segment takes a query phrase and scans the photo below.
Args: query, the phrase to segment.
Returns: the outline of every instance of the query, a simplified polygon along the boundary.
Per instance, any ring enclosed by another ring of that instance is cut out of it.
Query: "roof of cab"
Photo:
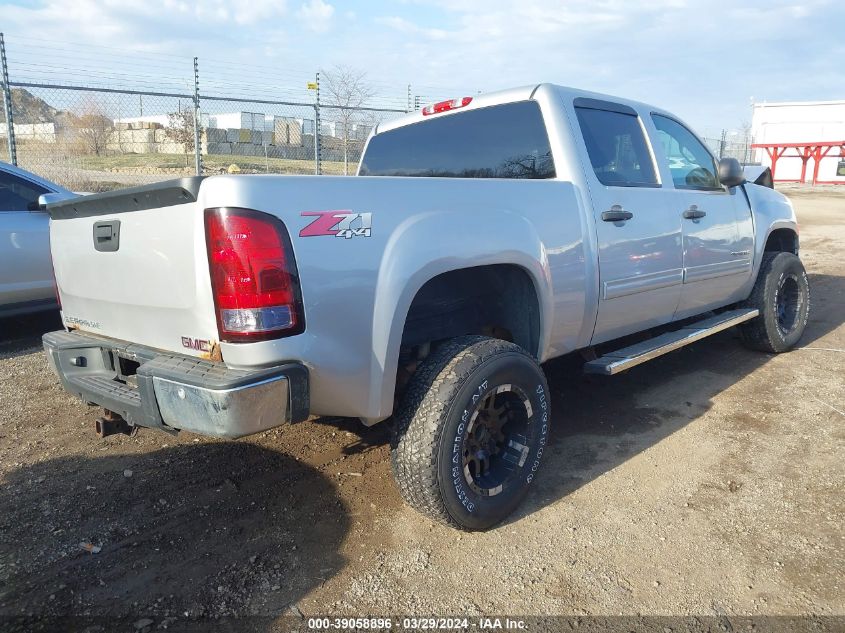
[[[644,103],[611,95],[594,92],[547,83],[522,86],[493,92],[471,95],[456,95],[452,98],[467,96],[473,97],[471,103],[461,108],[433,115],[438,117],[465,112],[470,110],[519,101],[524,101],[533,98],[539,91],[556,91],[559,95],[569,99],[581,97],[610,101],[618,104],[627,105],[639,110],[646,109],[656,112],[664,112],[663,110]],[[373,131],[374,135],[428,119],[420,110],[378,124]]]

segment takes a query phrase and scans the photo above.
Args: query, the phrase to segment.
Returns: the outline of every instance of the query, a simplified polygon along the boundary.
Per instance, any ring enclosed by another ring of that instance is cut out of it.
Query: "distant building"
[[[241,111],[226,113],[210,113],[202,112],[200,120],[204,128],[213,128],[229,130],[244,130],[276,133],[283,134],[286,140],[281,142],[295,143],[303,135],[313,135],[314,123],[313,119],[280,116],[253,112]],[[151,114],[137,117],[122,117],[114,120],[115,125],[122,124],[132,124],[153,123],[167,128],[169,124],[169,114]],[[327,126],[323,124],[322,133],[328,135],[333,135],[333,125]]]
[[[260,151],[252,146],[262,148],[259,153],[267,153],[269,147],[276,147],[281,154],[305,147],[313,147],[314,119],[280,116],[258,112],[239,111],[237,112],[215,113],[202,112],[200,120],[204,129],[202,151],[214,154],[240,154]],[[145,116],[123,117],[114,120],[117,133],[115,145],[120,151],[180,153],[169,145],[165,128],[170,126],[169,114],[150,114]],[[322,138],[324,157],[328,157],[330,151],[338,152],[343,149],[344,126],[342,121],[321,119],[320,132]],[[347,128],[348,148],[359,152],[372,130],[372,125],[350,120]],[[130,143],[152,143],[139,130],[155,130],[155,142],[163,145],[153,148]]]
[[[167,127],[169,123],[169,114],[159,114],[155,115],[149,115],[134,117],[123,117],[112,120],[116,127],[120,124],[127,124],[154,123],[159,125],[162,127]]]
[[[276,117],[262,113],[257,113],[243,111],[239,112],[214,114],[207,114],[207,127],[225,129],[238,129],[262,131],[272,131],[274,127],[274,120]]]
[[[845,141],[845,100],[832,101],[760,103],[753,106],[752,133],[755,143],[813,143]],[[820,181],[833,181],[845,183],[845,156],[840,156],[839,148],[833,148],[819,164],[818,177]],[[778,160],[775,175],[777,180],[799,180],[801,175],[802,159],[790,157],[796,155],[796,149],[790,149]],[[755,149],[755,160],[766,166],[771,166],[771,160],[765,149]],[[812,177],[814,164],[811,158],[808,164],[804,179],[809,181]]]

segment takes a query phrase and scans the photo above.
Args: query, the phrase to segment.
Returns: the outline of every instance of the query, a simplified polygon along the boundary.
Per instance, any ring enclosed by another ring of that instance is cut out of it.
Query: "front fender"
[[[406,317],[415,296],[425,283],[438,275],[458,269],[495,264],[514,264],[524,269],[534,283],[540,310],[540,350],[528,350],[536,355],[548,346],[552,319],[552,283],[545,247],[533,225],[523,216],[509,211],[485,209],[458,213],[446,211],[435,211],[413,216],[398,226],[387,243],[378,274],[373,317],[370,410],[377,412],[369,422],[387,417],[392,411],[399,352]],[[483,229],[483,239],[478,235]]]
[[[745,189],[751,209],[754,234],[754,252],[752,273],[738,295],[744,297],[749,296],[757,279],[766,245],[769,235],[775,230],[785,228],[798,233],[798,224],[794,209],[788,198],[782,194],[770,188],[750,183],[746,183],[741,186]]]
[[[798,222],[793,206],[788,198],[779,192],[764,186],[747,183],[744,186],[748,195],[754,222],[755,244],[753,280],[755,279],[761,263],[763,254],[769,235],[775,230],[785,228],[798,233]]]

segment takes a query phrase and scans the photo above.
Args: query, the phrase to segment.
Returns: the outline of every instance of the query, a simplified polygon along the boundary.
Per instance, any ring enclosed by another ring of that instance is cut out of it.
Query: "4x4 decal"
[[[299,237],[328,236],[342,237],[348,239],[354,237],[371,237],[371,212],[357,213],[350,210],[334,210],[332,211],[310,211],[301,213],[302,217],[315,216],[314,220],[300,231]]]

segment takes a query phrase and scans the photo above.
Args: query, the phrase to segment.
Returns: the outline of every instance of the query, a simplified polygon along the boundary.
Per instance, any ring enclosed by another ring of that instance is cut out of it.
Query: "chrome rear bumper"
[[[187,430],[204,435],[235,438],[259,432],[287,422],[297,422],[307,418],[309,407],[308,372],[304,365],[295,363],[249,371],[228,368],[223,364],[187,356],[165,353],[145,347],[77,332],[58,331],[44,334],[43,344],[50,363],[65,388],[89,403],[96,404],[119,414],[132,425],[170,430]]]

